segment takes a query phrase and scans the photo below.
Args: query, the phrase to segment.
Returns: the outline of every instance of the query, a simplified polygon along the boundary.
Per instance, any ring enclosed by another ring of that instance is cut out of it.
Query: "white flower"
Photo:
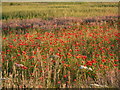
[[[87,69],[92,71],[92,68],[89,68]]]
[[[23,67],[25,65],[15,63],[16,66],[19,67]]]
[[[105,85],[94,84],[90,84],[91,86],[102,87],[109,87]]]
[[[92,71],[92,68],[89,68],[85,66],[81,65],[80,68],[80,69],[84,69]]]
[[[0,78],[0,80],[6,80],[6,78]]]
[[[82,65],[81,64],[80,69],[87,69],[87,67]]]

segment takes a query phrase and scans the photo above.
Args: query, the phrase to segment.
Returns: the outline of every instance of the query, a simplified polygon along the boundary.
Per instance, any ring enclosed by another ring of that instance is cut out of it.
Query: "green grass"
[[[11,19],[18,18],[22,19],[31,18],[41,18],[45,19],[49,17],[85,17],[98,16],[113,15],[117,15],[118,13],[118,3],[89,3],[85,2],[73,3],[69,2],[68,4],[68,2],[64,3],[60,2],[62,3],[4,3],[6,2],[2,3],[2,8],[3,6],[2,11],[3,11],[2,14],[2,19]]]

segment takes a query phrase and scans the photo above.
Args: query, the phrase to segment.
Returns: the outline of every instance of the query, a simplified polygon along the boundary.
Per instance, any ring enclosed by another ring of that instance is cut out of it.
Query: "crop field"
[[[3,13],[2,17],[3,19],[7,19],[20,18],[20,19],[27,18],[27,19],[32,18],[39,18],[48,19],[52,17],[79,17],[83,18],[84,17],[99,16],[116,15],[118,15],[118,3],[98,3],[96,2],[92,3],[78,2],[74,3],[70,2],[66,3],[58,2],[60,3],[5,3],[1,4],[3,5]]]
[[[120,77],[119,79],[120,74],[119,45],[119,37],[120,35],[118,30],[120,22],[119,23],[118,7],[118,3],[101,3],[93,2],[95,3],[81,2],[67,2],[61,3],[63,2],[55,3],[56,2],[48,3],[14,3],[16,2],[7,3],[3,2],[2,5],[2,80],[2,87],[7,88],[120,88]]]

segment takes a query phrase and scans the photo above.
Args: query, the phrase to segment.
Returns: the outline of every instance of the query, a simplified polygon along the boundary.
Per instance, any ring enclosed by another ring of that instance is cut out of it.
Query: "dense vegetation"
[[[3,3],[3,11],[2,20],[3,18],[2,37],[2,74],[5,79],[3,82],[3,87],[12,88],[25,88],[23,87],[32,88],[89,88],[93,87],[104,88],[111,88],[115,87],[120,88],[120,81],[119,77],[120,73],[119,60],[118,54],[119,50],[119,46],[118,40],[119,42],[118,23],[118,7],[117,3],[85,3],[81,2],[77,3],[15,3],[11,3]]]

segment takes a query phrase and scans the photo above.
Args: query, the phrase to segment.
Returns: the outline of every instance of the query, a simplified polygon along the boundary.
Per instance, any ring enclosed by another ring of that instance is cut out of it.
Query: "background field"
[[[115,15],[118,15],[118,3],[100,3],[94,2],[96,3],[79,2],[73,3],[71,2],[67,3],[69,2],[64,3],[60,2],[62,3],[2,3],[3,7],[2,9],[3,11],[2,15],[2,19],[8,19],[21,18],[19,19],[28,18],[35,18],[37,17],[46,19],[50,17],[82,17],[80,18],[84,17],[99,16]]]
[[[118,26],[120,22],[118,20],[118,3],[86,3],[81,2],[73,3],[71,2],[63,3],[17,3],[2,3],[3,8],[2,9],[2,53],[2,62],[3,88],[14,88],[120,88],[120,71],[119,48],[119,35]]]

